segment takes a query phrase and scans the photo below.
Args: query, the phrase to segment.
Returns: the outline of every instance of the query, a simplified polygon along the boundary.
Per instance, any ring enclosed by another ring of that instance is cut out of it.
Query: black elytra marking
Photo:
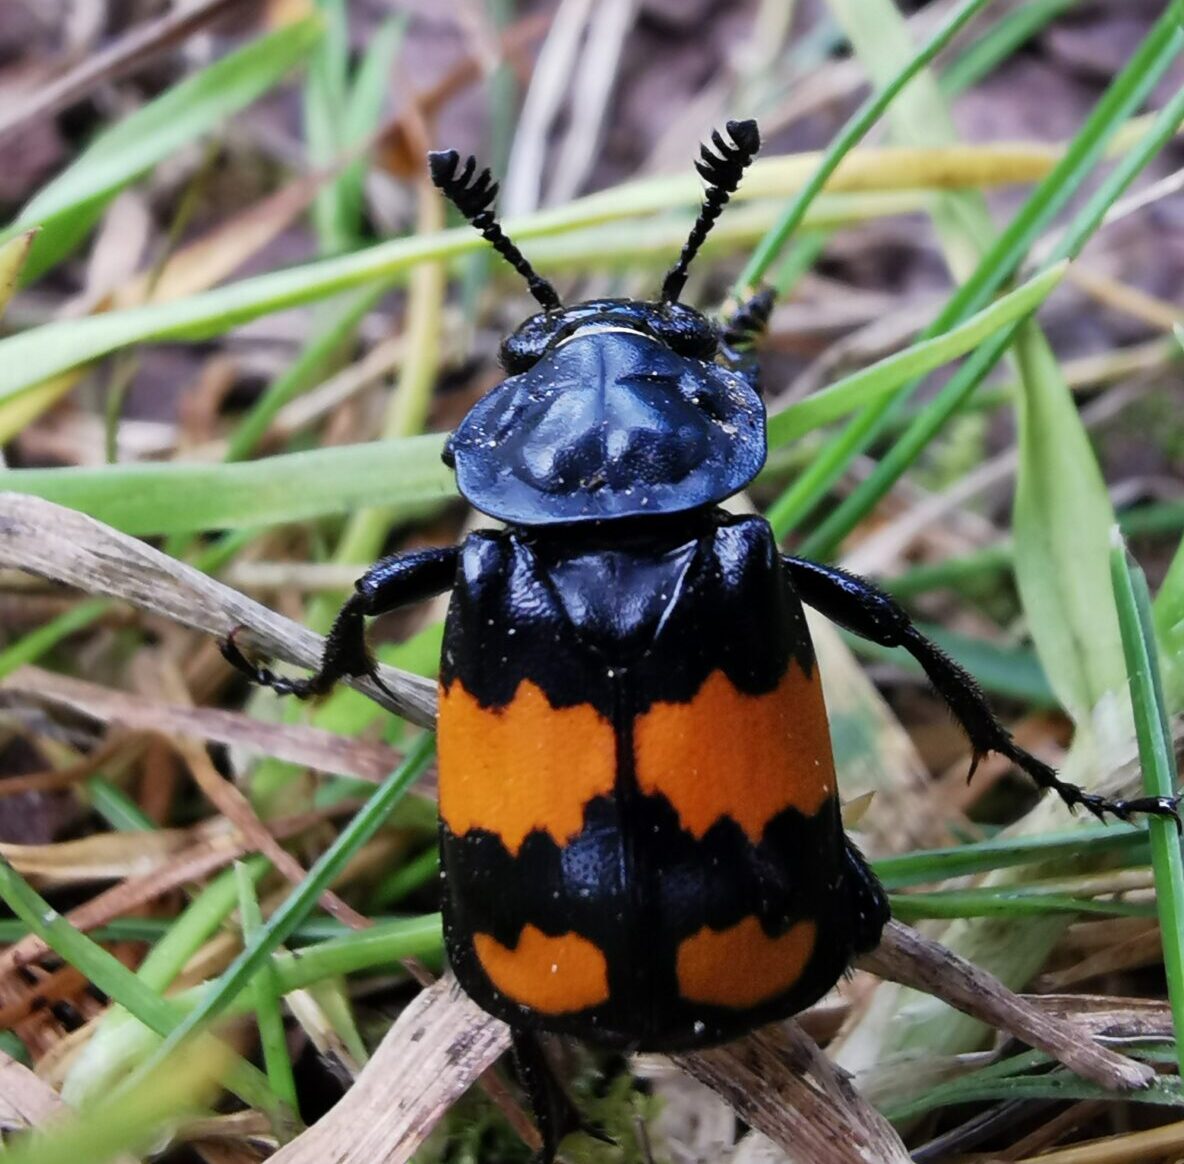
[[[764,519],[709,510],[680,523],[666,519],[659,528],[608,535],[601,545],[588,533],[570,540],[533,537],[523,531],[479,532],[466,539],[445,630],[441,680],[446,687],[456,680],[486,708],[507,707],[524,678],[538,685],[555,708],[590,704],[609,721],[620,716],[624,674],[629,678],[629,713],[638,716],[656,702],[687,702],[713,671],[721,670],[739,691],[756,696],[775,690],[792,659],[810,676],[815,660],[802,609],[780,565],[772,532]]]
[[[617,798],[600,797],[588,804],[582,833],[563,846],[544,833],[532,833],[513,857],[495,834],[475,829],[458,838],[441,823],[445,902],[445,939],[449,960],[463,988],[485,1009],[514,1025],[571,1034],[598,1044],[656,1051],[706,1046],[732,1039],[759,1025],[799,1012],[822,996],[843,975],[856,953],[875,947],[887,918],[887,904],[880,887],[842,833],[837,803],[831,800],[811,819],[789,808],[770,821],[761,843],[753,846],[737,823],[724,817],[700,840],[685,832],[665,797],[640,795],[631,801],[625,821]],[[681,999],[675,965],[679,944],[706,926],[722,931],[755,914],[768,937],[778,937],[802,919],[817,925],[813,954],[796,983],[783,993],[751,1008],[729,1008]],[[474,952],[472,934],[486,933],[512,948],[527,923],[552,937],[573,931],[595,944],[607,958],[610,998],[604,1004],[571,1014],[538,1015],[501,994],[487,978]]]

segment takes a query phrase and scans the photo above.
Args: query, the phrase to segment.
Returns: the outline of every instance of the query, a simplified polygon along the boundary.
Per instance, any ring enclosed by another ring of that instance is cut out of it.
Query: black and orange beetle
[[[895,602],[865,581],[835,568],[780,554],[767,521],[718,508],[753,479],[766,459],[765,415],[750,347],[767,322],[772,295],[759,294],[722,327],[678,301],[695,254],[760,146],[757,125],[730,121],[697,163],[707,189],[700,215],[656,302],[602,298],[566,307],[499,228],[491,209],[498,186],[454,152],[430,154],[432,179],[526,282],[543,310],[522,324],[500,349],[507,378],[475,405],[445,446],[462,496],[505,528],[472,533],[461,546],[394,554],[366,572],[332,629],[320,671],[304,681],[280,679],[226,643],[226,656],[258,682],[301,697],[326,692],[341,676],[373,673],[363,619],[451,590],[439,684],[438,748],[443,902],[447,955],[461,985],[483,1008],[512,1026],[522,1075],[539,1118],[546,1162],[579,1117],[545,1069],[534,1032],[558,1032],[615,1048],[664,1051],[713,1045],[804,1009],[830,990],[859,953],[875,947],[889,914],[883,889],[843,831],[823,695],[802,603],[878,644],[903,647],[916,658],[969,737],[975,757],[996,750],[1067,802],[1102,814],[1173,813],[1169,800],[1106,800],[1076,788],[1012,741],[971,677],[916,630]]]

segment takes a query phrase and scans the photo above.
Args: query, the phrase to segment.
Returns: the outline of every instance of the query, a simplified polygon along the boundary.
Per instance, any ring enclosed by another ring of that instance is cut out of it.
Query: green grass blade
[[[866,101],[849,120],[827,148],[814,174],[791,201],[776,224],[758,244],[740,276],[733,291],[734,299],[742,301],[750,295],[792,234],[800,227],[809,206],[843,159],[862,139],[906,86],[985,5],[988,0],[965,0],[928,41],[881,90]]]
[[[273,1092],[295,1112],[300,1111],[292,1062],[288,1051],[280,1000],[281,995],[274,965],[269,957],[254,978],[254,1005],[266,1073]],[[262,927],[263,921],[253,879],[246,865],[235,861],[233,872],[237,892],[244,947],[248,945]]]
[[[162,993],[170,986],[189,960],[221,927],[237,902],[238,890],[235,870],[226,870],[210,881],[194,898],[181,915],[169,923],[156,919],[122,919],[91,935],[97,941],[122,940],[120,933],[156,942],[135,972],[147,988]],[[70,1067],[61,1089],[63,1098],[74,1107],[81,1107],[113,1086],[118,1069],[107,1049],[119,1039],[121,1027],[131,1020],[126,1010],[116,1007],[106,1015]],[[271,866],[265,858],[255,855],[242,864],[248,876],[256,880]]]
[[[272,381],[229,436],[225,460],[242,461],[253,452],[282,408],[294,398],[313,387],[324,378],[362,320],[389,288],[381,284],[356,292],[339,304],[333,304],[317,330],[288,369]]]
[[[859,61],[874,81],[883,84],[916,54],[911,28],[895,0],[827,0],[827,5],[848,36]],[[982,193],[975,190],[936,192],[926,199],[926,208],[948,266],[956,279],[965,279],[981,262],[995,231]],[[931,69],[921,69],[886,115],[892,139],[897,143],[917,147],[944,147],[956,145],[959,139],[951,113],[943,102],[937,80]]]
[[[455,496],[452,474],[440,460],[443,436],[429,436],[309,451],[232,464],[184,463],[138,463],[98,468],[11,471],[0,474],[0,488],[40,496],[87,513],[115,527],[136,535],[173,534],[212,529],[242,529],[349,511],[374,504],[411,508]]]
[[[357,69],[352,88],[348,95],[344,114],[345,144],[352,148],[361,147],[379,127],[395,64],[402,46],[407,23],[406,14],[397,14],[388,18],[372,37]],[[347,224],[356,243],[361,228],[364,203],[364,186],[367,164],[366,159],[360,159],[346,168],[336,183],[340,219]]]
[[[323,19],[325,31],[312,57],[305,89],[304,124],[311,162],[317,168],[325,169],[335,161],[342,147],[341,132],[344,123],[348,80],[349,46],[346,0],[316,0],[316,7]],[[337,181],[321,188],[314,202],[312,217],[322,254],[333,254],[349,250],[355,234],[343,212]]]
[[[1184,705],[1184,541],[1181,541],[1153,604],[1153,617],[1159,646],[1162,652],[1165,692],[1170,710],[1177,711]],[[1178,324],[1173,328],[1176,341],[1184,348],[1184,326]]]
[[[991,28],[976,40],[944,70],[939,82],[944,95],[950,98],[970,88],[992,72],[1058,16],[1081,0],[1030,0],[1006,14]]]
[[[0,857],[0,898],[25,925],[100,990],[122,1006],[153,1032],[163,1036],[178,1027],[179,1020],[174,1006],[149,988],[115,957],[81,932],[53,908],[4,860]],[[261,1073],[245,1061],[236,1059],[229,1069],[228,1084],[244,1101],[276,1116],[282,1109]]]
[[[1092,858],[1108,854],[1120,854],[1130,863],[1146,861],[1148,834],[1142,826],[1114,824],[1089,826],[1026,836],[1006,837],[940,849],[927,850],[879,858],[872,862],[873,869],[886,888],[894,890],[978,874],[1019,865],[1042,863],[1085,854]]]
[[[157,827],[129,795],[102,775],[95,775],[86,780],[86,790],[92,810],[114,830],[128,832],[150,832]]]
[[[1116,1094],[1063,1069],[1038,1074],[1020,1075],[988,1074],[985,1070],[929,1088],[924,1095],[908,1102],[891,1104],[883,1110],[888,1119],[898,1122],[907,1121],[937,1108],[954,1105],[990,1102],[1031,1102],[1044,1099],[1061,1102],[1090,1100],[1113,1100]],[[1184,1096],[1178,1079],[1164,1078],[1155,1080],[1147,1089],[1122,1093],[1123,1101],[1167,1106],[1173,1108],[1184,1106]],[[1031,1052],[1006,1062],[1013,1072],[1048,1063],[1048,1057]],[[1094,1158],[1100,1161],[1108,1158],[1099,1154]]]
[[[367,930],[354,932],[300,949],[299,954],[276,954],[275,965],[280,989],[285,993],[304,988],[337,976],[373,970],[389,971],[391,967],[408,958],[439,958],[443,949],[442,917],[438,913],[373,925]]]
[[[1031,326],[1021,329],[1016,346],[1021,369],[1022,399],[1018,406],[1020,456],[1014,506],[1015,574],[1030,634],[1058,698],[1079,726],[1088,725],[1094,709],[1107,693],[1120,688],[1124,677],[1122,648],[1107,566],[1109,535],[1115,518],[1103,478],[1070,392],[1044,336]]]
[[[1048,914],[1083,914],[1113,916],[1153,917],[1157,913],[1153,902],[1135,902],[1074,896],[1067,894],[1036,894],[995,890],[983,891],[968,891],[890,895],[892,917],[910,924],[923,920],[967,918],[1002,918],[1036,916]]]
[[[972,393],[1004,353],[1019,329],[1018,323],[989,342],[966,363],[928,406],[915,418],[870,475],[836,508],[803,545],[803,552],[826,558],[916,459],[954,413],[966,403]],[[1103,220],[1106,212],[1139,173],[1158,154],[1175,133],[1184,115],[1184,90],[1179,91],[1157,116],[1135,147],[1127,153],[1075,215],[1046,262],[1050,263],[1076,257]]]
[[[1175,712],[1184,704],[1184,541],[1180,542],[1154,603],[1153,612],[1158,641],[1163,654],[1165,686],[1170,705]]]
[[[1039,185],[967,281],[958,288],[922,339],[944,332],[981,306],[1012,276],[1026,252],[1093,169],[1125,120],[1137,109],[1184,46],[1184,31],[1180,26],[1184,2],[1175,0],[1098,102],[1059,163]],[[782,533],[794,528],[822,499],[851,463],[881,433],[898,408],[916,391],[920,381],[913,381],[888,398],[870,406],[822,449],[809,467],[777,501]],[[874,493],[882,492],[890,472],[886,470],[852,494],[814,537],[810,553],[824,557],[868,508]],[[944,410],[952,411],[956,401],[965,398],[990,367],[984,355],[943,391],[924,424],[931,426]],[[905,444],[892,469],[911,452],[921,436],[919,432]],[[1093,211],[1078,216],[1082,222],[1093,220]]]
[[[4,678],[19,667],[33,662],[69,636],[89,626],[108,609],[109,603],[104,599],[91,599],[76,604],[50,621],[25,635],[0,652],[0,678]]]
[[[36,231],[28,230],[0,244],[0,321],[2,321],[10,300],[19,282],[36,235]]]
[[[148,1075],[190,1036],[221,1013],[250,983],[263,964],[315,907],[318,900],[348,862],[383,824],[394,806],[424,769],[434,751],[434,737],[424,734],[413,744],[399,768],[379,787],[310,870],[306,876],[203,997],[198,1006],[173,1030],[144,1071]]]
[[[907,598],[943,587],[958,589],[976,583],[997,572],[1012,570],[1015,544],[1008,538],[982,549],[942,561],[915,566],[896,576],[881,580],[880,585],[898,598]],[[1184,502],[1163,502],[1138,507],[1118,513],[1118,525],[1125,536],[1179,531],[1184,525]]]
[[[1124,649],[1145,791],[1152,797],[1175,796],[1176,767],[1174,746],[1161,684],[1149,594],[1142,570],[1129,559],[1120,536],[1110,553],[1111,576]],[[1169,999],[1177,1038],[1179,1076],[1184,1077],[1184,997],[1184,855],[1174,821],[1153,816],[1148,822]]]
[[[39,224],[41,230],[32,248],[23,278],[34,279],[59,260],[88,232],[114,194],[183,146],[216,129],[220,124],[274,87],[306,57],[321,35],[321,22],[315,18],[300,21],[255,40],[181,82],[101,136],[66,171],[39,191],[1,238]]]
[[[961,325],[931,339],[922,341],[851,374],[769,417],[769,446],[776,448],[884,396],[917,376],[922,375],[969,351],[1001,329],[1034,311],[1059,284],[1067,267],[1062,265],[1052,268],[996,301]],[[767,515],[771,521],[778,507],[774,506]]]

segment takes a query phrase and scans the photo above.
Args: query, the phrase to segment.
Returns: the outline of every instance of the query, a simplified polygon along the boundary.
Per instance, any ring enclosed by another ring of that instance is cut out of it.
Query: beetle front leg
[[[916,659],[969,738],[973,751],[970,775],[985,754],[994,751],[1006,756],[1042,789],[1052,789],[1071,809],[1081,805],[1101,820],[1107,813],[1126,821],[1135,813],[1170,816],[1180,825],[1178,798],[1150,797],[1131,799],[1108,799],[1060,779],[1054,769],[1019,746],[994,715],[975,679],[916,629],[903,609],[890,597],[865,580],[840,569],[788,556],[781,559],[801,600],[851,632],[881,646],[901,646]]]
[[[758,362],[752,349],[765,332],[775,302],[776,294],[774,288],[766,287],[758,291],[749,299],[740,305],[724,323],[720,343],[720,354],[725,365],[743,377],[754,391],[761,393]]]
[[[356,592],[341,608],[328,635],[320,667],[313,675],[303,679],[291,679],[279,676],[266,666],[251,662],[237,645],[234,630],[220,646],[226,660],[255,683],[265,686],[282,695],[290,694],[302,698],[326,694],[340,680],[347,677],[370,676],[381,687],[376,664],[366,643],[365,619],[432,597],[451,588],[455,577],[459,555],[458,547],[427,549],[392,555],[375,564],[355,584]]]

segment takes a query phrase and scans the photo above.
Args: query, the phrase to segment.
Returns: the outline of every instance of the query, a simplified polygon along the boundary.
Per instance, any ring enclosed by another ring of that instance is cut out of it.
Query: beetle
[[[258,683],[299,696],[321,695],[343,676],[375,675],[364,619],[450,590],[439,681],[439,818],[445,943],[455,977],[483,1008],[512,1026],[520,1072],[537,1114],[547,1162],[580,1116],[546,1069],[536,1033],[554,1032],[625,1050],[669,1051],[711,1046],[803,1010],[829,991],[859,953],[875,948],[889,915],[885,894],[842,825],[825,705],[803,603],[875,644],[904,647],[919,663],[969,738],[974,759],[1000,752],[1042,787],[1097,815],[1174,814],[1173,800],[1111,800],[1081,790],[1013,741],[967,673],[917,630],[893,598],[844,570],[781,553],[767,521],[719,507],[753,480],[766,457],[765,415],[752,348],[769,318],[773,295],[761,291],[722,325],[679,301],[692,261],[760,146],[756,122],[739,120],[716,132],[696,163],[706,191],[698,217],[656,300],[595,299],[566,307],[495,221],[496,182],[453,150],[429,155],[432,180],[523,279],[540,306],[500,347],[506,378],[477,402],[447,441],[444,456],[466,501],[504,526],[470,534],[462,545],[394,553],[364,574],[332,627],[319,672],[303,680],[283,679],[224,642],[225,656]]]

